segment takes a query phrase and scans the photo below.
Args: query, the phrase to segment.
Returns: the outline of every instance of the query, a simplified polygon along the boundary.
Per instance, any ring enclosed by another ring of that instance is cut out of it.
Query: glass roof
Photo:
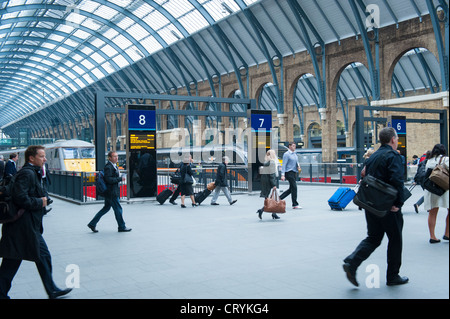
[[[236,1],[232,0],[63,0],[10,0],[0,2],[0,63],[5,56],[9,60],[1,65],[0,82],[3,78],[12,83],[12,78],[27,85],[26,78],[33,83],[35,89],[44,92],[53,98],[79,90],[170,45],[242,9],[237,2],[248,6],[257,0]],[[0,111],[17,98],[21,93],[1,92]],[[53,83],[56,88],[48,89],[48,83]],[[42,105],[42,98],[40,103],[34,103],[36,108]],[[16,71],[20,69],[26,74],[21,75]]]

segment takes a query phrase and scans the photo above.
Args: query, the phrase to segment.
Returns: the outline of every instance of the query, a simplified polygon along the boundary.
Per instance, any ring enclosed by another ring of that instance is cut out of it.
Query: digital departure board
[[[145,132],[135,132],[131,133],[130,131],[129,144],[130,150],[155,150],[156,146],[155,133]]]
[[[127,105],[128,125],[127,159],[128,181],[127,194],[129,198],[156,197],[157,193],[157,169],[156,152],[157,148],[156,141],[156,113],[154,105]]]

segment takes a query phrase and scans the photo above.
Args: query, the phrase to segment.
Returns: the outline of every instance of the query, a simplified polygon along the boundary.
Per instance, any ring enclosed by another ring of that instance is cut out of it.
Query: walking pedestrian
[[[16,175],[12,191],[13,202],[20,208],[24,208],[25,212],[20,218],[13,222],[3,224],[2,235],[0,242],[0,257],[3,257],[2,263],[0,267],[0,298],[5,299],[9,299],[8,293],[11,287],[12,281],[18,270],[23,260],[35,262],[45,289],[50,299],[58,298],[69,293],[73,289],[59,289],[54,282],[52,276],[52,267],[51,256],[43,236],[43,218],[47,204],[47,198],[41,183],[41,178],[40,171],[45,161],[45,153],[44,146],[29,146],[25,152],[25,164],[22,168]]]
[[[275,188],[278,175],[278,169],[279,163],[275,150],[271,149],[266,152],[265,161],[262,167],[260,167],[261,183],[261,190],[260,197],[267,198],[274,186]],[[264,207],[257,211],[259,219],[262,219],[262,214],[264,210]],[[272,213],[272,219],[281,219],[276,213]]]
[[[232,200],[228,187],[228,181],[227,166],[229,162],[229,160],[228,156],[224,156],[222,159],[222,163],[218,165],[217,172],[215,183],[216,186],[215,191],[213,197],[211,201],[211,205],[219,205],[217,202],[219,195],[220,191],[222,191],[225,195],[230,205],[232,205],[238,201],[236,200]]]
[[[369,257],[381,243],[386,232],[388,239],[386,284],[390,286],[405,284],[410,280],[406,277],[401,277],[399,273],[401,265],[402,255],[402,240],[403,218],[401,210],[404,200],[403,192],[404,184],[404,170],[401,157],[396,151],[398,146],[398,137],[396,132],[392,127],[387,127],[380,130],[379,139],[382,145],[368,160],[366,164],[366,173],[391,185],[398,191],[397,197],[390,210],[384,217],[378,217],[366,210],[365,214],[367,225],[368,236],[357,247],[354,252],[344,259],[344,263],[343,267],[349,281],[356,286],[359,285],[356,279],[356,272],[361,263]],[[373,164],[378,161],[378,165]]]
[[[9,158],[8,162],[6,162],[4,170],[3,179],[5,179],[8,183],[12,176],[14,176],[17,172],[17,162],[19,158],[18,154],[16,153],[11,153],[9,157]]]
[[[287,179],[289,183],[289,189],[281,194],[280,199],[283,199],[290,195],[292,199],[292,205],[293,209],[300,209],[302,208],[297,201],[297,182],[296,184],[299,168],[300,170],[300,165],[298,161],[298,157],[295,151],[296,149],[296,145],[294,142],[290,142],[288,146],[288,150],[283,155],[283,160],[281,174],[281,180],[284,181]]]
[[[431,156],[431,150],[429,150],[425,153],[426,155],[425,160],[421,162],[419,162],[417,170],[417,172],[414,178],[414,182],[415,184],[419,184],[422,188],[423,190],[423,180],[419,180],[420,176],[418,175],[422,175],[422,171],[426,172],[426,168],[425,168],[427,161]],[[419,208],[424,202],[424,196],[423,196],[413,205],[416,213],[419,213]]]
[[[180,169],[181,177],[180,191],[181,195],[181,206],[182,208],[186,208],[185,203],[185,196],[190,196],[191,201],[193,207],[197,207],[196,206],[193,188],[193,172],[191,167],[192,157],[193,156],[189,155],[187,156],[186,156]]]
[[[446,224],[445,233],[443,237],[444,240],[449,240],[449,189],[441,196],[432,193],[425,189],[424,194],[424,208],[429,212],[428,221],[428,225],[430,237],[429,242],[432,244],[441,242],[439,241],[441,240],[436,237],[435,232],[436,221],[439,207],[446,208],[448,212],[446,220]],[[436,144],[432,150],[430,159],[427,161],[425,169],[432,169],[440,163],[447,165],[449,168],[449,157],[445,155],[447,154],[444,144]]]
[[[118,158],[118,154],[114,151],[110,151],[108,154],[108,161],[104,168],[104,179],[107,186],[106,194],[104,195],[105,199],[104,206],[94,217],[87,226],[95,233],[97,233],[96,225],[100,221],[101,217],[107,213],[111,208],[113,209],[118,226],[118,232],[128,232],[132,230],[131,228],[127,228],[124,221],[123,216],[123,211],[122,207],[120,203],[120,189],[119,184],[121,181],[125,181],[125,176],[121,177],[119,170],[117,166]]]

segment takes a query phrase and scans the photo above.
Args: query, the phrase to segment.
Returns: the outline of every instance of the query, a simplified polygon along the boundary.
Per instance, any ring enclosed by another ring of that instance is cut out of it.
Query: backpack
[[[104,171],[99,171],[96,176],[95,179],[95,181],[96,191],[98,195],[103,196],[105,195],[107,191],[107,187],[104,178]]]
[[[4,179],[0,185],[0,224],[13,222],[20,218],[25,211],[24,207],[19,209],[13,202],[12,197],[12,192],[14,184],[15,176],[11,176],[7,184]]]
[[[427,160],[423,160],[419,165],[416,173],[414,177],[414,181],[418,184],[423,188],[425,187],[423,186],[425,181],[427,170],[426,171],[426,166]]]

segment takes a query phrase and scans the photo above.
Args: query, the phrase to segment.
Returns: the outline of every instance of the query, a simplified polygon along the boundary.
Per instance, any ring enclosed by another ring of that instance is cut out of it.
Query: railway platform
[[[44,236],[52,256],[54,280],[61,287],[76,286],[66,299],[253,299],[257,300],[276,299],[449,299],[449,244],[446,240],[434,245],[428,244],[427,212],[421,210],[417,215],[412,205],[423,193],[417,186],[403,209],[404,219],[404,237],[402,275],[409,276],[410,282],[404,286],[388,287],[385,282],[387,238],[369,259],[360,266],[357,275],[360,287],[356,288],[348,282],[342,269],[342,261],[366,235],[366,226],[363,213],[351,202],[345,211],[331,211],[326,201],[339,186],[300,184],[298,188],[300,210],[291,210],[290,196],[286,199],[288,211],[275,221],[266,212],[260,221],[255,211],[262,206],[263,200],[256,194],[234,194],[233,199],[239,200],[231,207],[223,195],[219,199],[219,206],[211,206],[209,197],[200,207],[190,208],[190,200],[186,199],[188,208],[182,209],[167,202],[163,206],[155,202],[123,204],[125,224],[133,231],[119,234],[112,210],[97,224],[98,233],[93,233],[86,225],[103,204],[79,205],[55,199],[50,213],[44,217]],[[13,282],[10,297],[16,299],[47,299],[34,262],[23,262]],[[440,209],[436,229],[442,238],[447,212]],[[284,182],[279,189],[286,189]]]

